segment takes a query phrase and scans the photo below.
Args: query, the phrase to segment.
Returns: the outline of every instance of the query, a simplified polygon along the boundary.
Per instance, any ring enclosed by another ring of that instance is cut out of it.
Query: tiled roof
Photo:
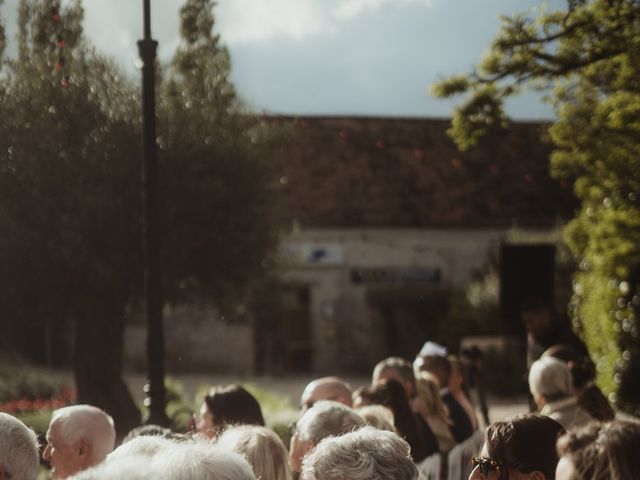
[[[540,141],[545,125],[534,122],[518,122],[484,140],[481,145],[467,152],[460,152],[446,134],[451,121],[442,119],[369,118],[361,117],[268,117],[270,122],[286,125],[289,133],[287,142],[273,152],[273,157],[285,194],[285,212],[305,227],[354,227],[375,226],[398,227],[507,227],[513,225],[536,227],[552,226],[571,217],[577,204],[568,185],[552,180],[549,175],[549,145]]]

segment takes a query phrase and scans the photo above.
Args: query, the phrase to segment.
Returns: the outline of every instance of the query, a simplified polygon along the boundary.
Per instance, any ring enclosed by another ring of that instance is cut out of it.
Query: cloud
[[[230,44],[242,44],[269,40],[275,37],[291,38],[297,40],[307,37],[320,34],[334,33],[341,23],[353,20],[357,17],[377,11],[383,8],[416,6],[431,7],[434,0],[271,0],[267,2],[263,0],[220,0],[216,13],[219,21],[218,25],[223,38]]]
[[[372,12],[384,7],[396,6],[421,5],[428,7],[433,6],[433,0],[342,0],[333,11],[335,17],[344,20],[348,20],[368,12]]]
[[[271,0],[267,2],[263,0],[221,0],[218,6],[216,14],[219,21],[219,26],[222,36],[227,43],[251,43],[281,36],[298,39],[308,36],[331,31],[332,27],[327,10],[321,6],[323,0]]]

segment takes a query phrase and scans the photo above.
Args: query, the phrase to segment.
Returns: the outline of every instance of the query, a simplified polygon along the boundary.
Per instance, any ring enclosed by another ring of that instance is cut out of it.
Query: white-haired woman
[[[16,418],[8,414],[0,412],[0,479],[9,478],[27,480],[34,480],[38,477],[39,467],[38,440],[33,430],[29,428],[22,422]]]
[[[369,425],[358,430],[336,437],[328,437],[321,441],[304,459],[301,480],[385,480],[389,479],[400,480],[416,480],[419,476],[418,470],[411,457],[409,444],[394,433],[377,429]]]
[[[150,471],[156,475],[147,477],[162,480],[256,480],[253,470],[246,459],[240,454],[226,450],[208,441],[200,440],[200,441],[176,443],[174,447],[153,458]]]
[[[549,416],[561,424],[565,430],[585,425],[594,419],[587,412],[579,406],[573,391],[571,374],[565,363],[553,357],[542,357],[531,365],[528,378],[531,394],[542,415]]]
[[[224,431],[217,441],[218,447],[238,453],[244,456],[252,467],[256,478],[263,480],[292,480],[292,474],[288,462],[288,452],[281,439],[272,431],[265,427],[249,425],[230,427]]]

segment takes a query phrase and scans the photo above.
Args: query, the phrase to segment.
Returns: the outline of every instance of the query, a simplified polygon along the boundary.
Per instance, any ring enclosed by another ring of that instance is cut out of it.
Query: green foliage
[[[33,412],[25,412],[15,416],[28,427],[33,429],[40,438],[45,439],[49,426],[49,422],[51,422],[51,415],[53,414],[53,410],[40,410]]]
[[[1,88],[0,155],[0,221],[4,234],[0,242],[2,264],[3,306],[15,306],[14,317],[56,315],[62,318],[78,317],[80,301],[93,302],[111,287],[124,291],[122,308],[140,293],[136,286],[141,275],[139,140],[140,101],[135,84],[120,73],[114,64],[90,47],[82,36],[82,7],[75,1],[61,12],[61,27],[56,30],[48,1],[24,0],[20,4],[19,58],[6,64]],[[270,167],[260,156],[273,139],[270,129],[242,109],[229,80],[229,57],[213,33],[212,2],[188,1],[181,12],[184,37],[161,88],[158,106],[162,240],[166,294],[172,300],[196,285],[201,296],[224,304],[225,296],[241,297],[248,283],[262,271],[262,263],[275,244],[277,232],[272,207],[275,199]],[[55,47],[60,30],[64,38],[66,63],[59,73],[53,65],[60,54]],[[60,85],[64,75],[69,77],[68,86]]]
[[[159,109],[160,154],[166,174],[160,178],[163,221],[169,228],[164,231],[165,269],[170,283],[166,292],[174,298],[196,293],[215,300],[218,305],[241,301],[244,287],[261,274],[263,262],[276,243],[277,232],[273,208],[275,192],[271,167],[263,158],[263,153],[273,140],[271,131],[254,116],[244,111],[229,80],[230,64],[228,53],[219,43],[218,36],[213,33],[214,20],[211,1],[188,0],[181,11],[183,41],[176,51],[162,88]]]
[[[16,417],[22,421],[25,425],[33,429],[40,438],[44,438],[46,435],[53,411],[51,410],[42,410],[38,411],[27,412],[16,415]]]
[[[140,145],[140,98],[137,83],[125,77],[115,64],[86,42],[82,30],[83,10],[80,0],[67,1],[56,16],[49,0],[21,0],[18,9],[18,56],[3,63],[0,79],[0,236],[0,300],[4,317],[12,320],[0,325],[0,342],[44,360],[44,351],[58,361],[69,360],[67,335],[75,331],[76,376],[80,401],[105,401],[101,406],[117,416],[127,397],[121,378],[122,333],[127,306],[139,300],[142,288]],[[195,295],[219,306],[242,301],[249,284],[263,272],[262,263],[275,245],[277,231],[272,210],[274,195],[270,168],[261,155],[272,139],[269,129],[242,108],[229,79],[229,56],[213,33],[213,2],[188,0],[181,12],[183,41],[158,88],[158,144],[163,289],[169,302]],[[125,410],[137,413],[132,401]]]
[[[49,371],[3,359],[0,362],[0,402],[4,402],[23,399],[31,400],[40,399],[51,399],[55,396],[61,393],[63,389],[69,386],[70,380],[68,379]]]
[[[465,92],[470,87],[468,78],[464,75],[456,75],[443,79],[438,83],[431,85],[429,90],[431,94],[437,97],[448,97]]]
[[[164,384],[165,386],[166,414],[170,421],[169,428],[176,432],[183,433],[187,432],[194,414],[197,410],[193,406],[182,384],[178,380],[166,375]],[[142,403],[139,407],[142,418],[146,418],[148,414],[148,407]]]
[[[451,352],[458,352],[460,339],[464,337],[488,335],[504,335],[504,326],[499,314],[499,277],[494,260],[490,260],[482,269],[476,272],[471,282],[462,290],[453,290],[447,293],[447,312],[438,322],[434,339],[438,342],[448,347]]]
[[[506,121],[501,100],[497,100],[496,88],[490,85],[478,90],[474,96],[472,97],[460,107],[455,108],[452,120],[452,126],[447,132],[456,142],[461,150],[466,150],[476,145],[480,139],[499,127],[506,127]]]
[[[6,47],[6,36],[4,22],[2,15],[0,15],[0,63],[3,59],[3,57],[4,51]],[[1,8],[4,2],[4,0],[0,0],[0,8]]]
[[[212,10],[214,2],[207,0],[188,0],[181,9],[180,13],[181,21],[181,36],[189,44],[194,44],[200,40],[209,45],[215,48],[218,40],[218,36],[212,36],[211,34],[214,24],[214,19]]]
[[[273,430],[282,440],[285,445],[289,445],[291,435],[290,428],[291,423],[297,420],[299,416],[299,411],[291,402],[291,398],[280,394],[272,390],[261,388],[253,384],[246,384],[245,387],[256,399],[261,407],[265,421],[267,427]]]
[[[125,291],[129,289],[131,268],[136,266],[137,247],[129,241],[137,230],[138,196],[134,190],[122,188],[139,175],[130,160],[138,149],[135,135],[135,98],[129,84],[124,83],[111,62],[92,51],[82,40],[82,9],[77,2],[61,11],[65,44],[64,54],[68,61],[59,72],[54,65],[59,59],[59,53],[49,45],[56,45],[57,32],[53,29],[49,2],[26,0],[20,3],[19,34],[19,58],[6,63],[0,93],[0,224],[4,233],[0,241],[0,279],[3,314],[12,319],[4,328],[13,329],[14,338],[25,336],[28,343],[38,346],[38,332],[53,324],[64,330],[70,321],[82,318],[94,307],[102,291],[118,282]]]
[[[2,406],[2,410],[14,415],[35,431],[41,437],[45,436],[51,416],[53,410],[70,403],[69,388],[72,383],[71,379],[63,375],[12,359],[3,356],[0,360],[0,402]]]
[[[597,365],[598,383],[621,408],[640,415],[640,244],[640,91],[637,80],[640,73],[640,4],[632,0],[592,0],[588,1],[568,1],[566,9],[548,12],[544,10],[534,19],[522,15],[503,19],[503,27],[492,44],[492,51],[477,71],[463,79],[455,76],[450,83],[461,88],[436,87],[432,91],[441,96],[468,91],[470,97],[454,118],[451,135],[462,149],[476,143],[488,127],[503,124],[500,106],[505,97],[518,91],[521,84],[537,88],[554,86],[552,97],[558,118],[550,129],[550,136],[555,146],[552,158],[552,173],[558,178],[574,181],[574,190],[582,205],[578,215],[566,228],[565,239],[580,267],[574,278],[574,293],[571,305],[574,325],[584,338]]]
[[[594,73],[605,77],[602,66],[620,56],[628,56],[631,61],[638,58],[636,33],[640,8],[635,1],[627,0],[594,0],[585,2],[568,2],[567,10],[547,12],[544,8],[536,19],[524,16],[502,17],[502,28],[492,43],[490,52],[482,61],[477,71],[465,77],[457,75],[439,82],[430,89],[435,96],[445,97],[469,91],[469,96],[457,116],[470,115],[478,116],[482,121],[476,122],[481,131],[489,125],[500,126],[505,122],[501,107],[505,97],[518,93],[520,84],[541,88],[563,80],[578,77],[591,69]],[[477,135],[473,129],[464,129],[468,125],[460,119],[458,128],[452,128],[452,137],[461,147],[466,148],[476,143],[482,135]]]
[[[267,427],[274,431],[281,439],[286,446],[289,446],[291,436],[290,427],[291,423],[297,421],[299,417],[299,411],[291,402],[291,398],[269,389],[261,388],[254,384],[245,384],[244,386],[256,399],[261,407],[265,421]]]

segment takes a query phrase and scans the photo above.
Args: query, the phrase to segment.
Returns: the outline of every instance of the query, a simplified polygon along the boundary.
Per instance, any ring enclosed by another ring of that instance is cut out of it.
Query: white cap
[[[420,356],[424,356],[428,355],[433,356],[447,356],[447,349],[443,346],[431,341],[427,341],[423,346],[418,354]]]

